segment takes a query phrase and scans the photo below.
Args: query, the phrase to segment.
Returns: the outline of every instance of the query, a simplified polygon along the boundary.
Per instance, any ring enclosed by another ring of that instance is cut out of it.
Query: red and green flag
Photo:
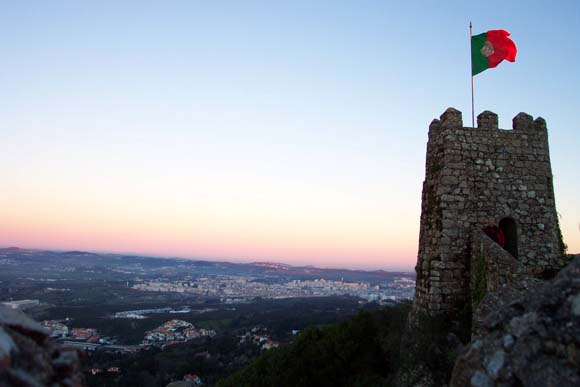
[[[504,59],[511,62],[515,62],[517,52],[517,48],[514,42],[509,38],[510,32],[503,30],[490,30],[488,32],[473,36],[471,40],[472,66],[472,76],[480,73],[487,69],[496,67]]]

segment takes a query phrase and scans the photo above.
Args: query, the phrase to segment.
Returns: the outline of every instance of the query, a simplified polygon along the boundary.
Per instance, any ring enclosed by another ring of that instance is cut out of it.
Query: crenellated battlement
[[[434,314],[445,313],[451,315],[472,303],[472,271],[476,254],[473,250],[473,235],[487,227],[494,227],[502,230],[507,240],[503,247],[517,262],[519,276],[541,276],[544,272],[559,268],[564,264],[558,232],[559,228],[553,190],[546,123],[543,118],[536,118],[521,112],[513,118],[513,129],[499,129],[497,114],[486,110],[477,116],[477,128],[463,126],[462,113],[451,107],[430,124],[426,163],[426,174],[423,186],[421,224],[417,267],[417,281],[414,310]],[[490,290],[494,288],[493,284],[486,284]]]
[[[462,113],[454,108],[449,108],[437,119],[433,119],[430,125],[430,130],[440,130],[446,128],[457,128],[486,130],[515,131],[532,131],[541,132],[547,130],[545,121],[541,116],[535,119],[527,113],[521,112],[514,117],[512,121],[512,129],[500,129],[498,123],[498,115],[490,111],[484,111],[477,116],[477,128],[463,127]]]

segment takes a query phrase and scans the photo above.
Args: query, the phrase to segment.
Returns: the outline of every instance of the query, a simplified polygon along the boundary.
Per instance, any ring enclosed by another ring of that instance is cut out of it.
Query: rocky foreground
[[[48,337],[48,333],[42,326],[19,311],[13,310],[0,306],[0,386],[21,386],[25,387],[46,386],[83,386],[83,379],[80,370],[80,362],[77,350],[68,350],[60,346]]]
[[[450,385],[454,387],[473,386],[479,387],[496,386],[528,386],[532,387],[557,386],[580,386],[580,256],[576,256],[568,266],[560,271],[554,279],[524,292],[516,292],[507,288],[505,292],[499,292],[489,295],[484,302],[488,311],[482,318],[479,335],[473,339],[464,352],[456,361]],[[490,311],[490,302],[496,307]]]

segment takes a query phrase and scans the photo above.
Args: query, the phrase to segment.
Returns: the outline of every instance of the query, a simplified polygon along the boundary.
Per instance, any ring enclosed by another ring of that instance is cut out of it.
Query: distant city
[[[178,356],[184,345],[206,366],[183,373],[183,379],[209,385],[238,369],[262,352],[291,343],[302,330],[310,326],[324,326],[354,315],[362,310],[371,310],[412,300],[415,286],[415,273],[298,267],[274,263],[256,263],[246,264],[94,253],[78,251],[59,252],[11,248],[0,249],[0,303],[9,308],[21,310],[41,323],[54,339],[65,345],[93,353],[85,361],[84,369],[89,385],[117,384],[130,377],[128,364],[155,354],[151,347],[168,356]],[[208,367],[218,361],[222,366]]]
[[[389,284],[372,286],[367,282],[351,282],[327,280],[323,278],[312,280],[293,280],[288,282],[271,284],[259,282],[257,277],[227,276],[215,276],[213,277],[203,277],[196,280],[167,282],[149,281],[132,285],[133,289],[144,291],[167,292],[187,293],[200,296],[213,297],[219,297],[220,301],[228,303],[246,302],[257,297],[267,298],[320,297],[339,295],[348,295],[370,301],[403,300],[412,298],[415,283],[412,279],[405,277],[395,277]]]

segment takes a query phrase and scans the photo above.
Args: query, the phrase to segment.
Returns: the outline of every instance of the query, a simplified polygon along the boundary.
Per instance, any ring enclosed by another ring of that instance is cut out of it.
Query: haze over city
[[[580,251],[579,152],[578,116],[580,76],[575,66],[580,60],[576,37],[580,35],[580,4],[570,0],[551,5],[545,2],[489,2],[478,4],[425,2],[417,3],[361,1],[275,3],[246,1],[152,3],[139,1],[86,3],[60,1],[5,4],[0,15],[1,51],[0,126],[2,130],[0,217],[0,245],[44,249],[104,251],[236,261],[272,261],[292,264],[375,269],[412,269],[416,260],[428,124],[450,105],[462,111],[464,126],[471,126],[469,21],[474,23],[474,33],[507,28],[518,47],[517,60],[475,76],[476,114],[487,109],[499,114],[500,128],[511,129],[511,119],[521,111],[547,119],[556,203],[563,235],[571,253]]]

